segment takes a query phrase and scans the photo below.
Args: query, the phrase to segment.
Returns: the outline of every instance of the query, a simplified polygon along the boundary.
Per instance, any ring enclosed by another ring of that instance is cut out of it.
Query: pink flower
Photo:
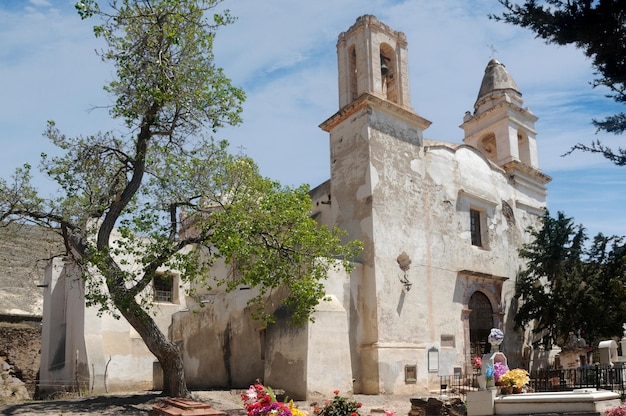
[[[394,416],[395,412],[394,410],[385,410],[385,415],[388,416]]]
[[[626,404],[624,404],[625,405],[611,407],[607,409],[604,410],[605,415],[610,416],[622,416],[626,415]]]
[[[341,390],[335,390],[333,391],[334,395],[338,395],[340,391]]]

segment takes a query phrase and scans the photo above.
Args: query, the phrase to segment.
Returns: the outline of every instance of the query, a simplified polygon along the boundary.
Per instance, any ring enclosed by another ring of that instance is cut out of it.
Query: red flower
[[[350,416],[357,416],[359,415],[355,412],[352,412]]]
[[[336,395],[338,395],[340,391],[341,390],[334,390],[333,394],[334,393]]]
[[[361,402],[357,402],[357,405],[356,403],[357,408],[361,408],[362,407],[362,403]]]

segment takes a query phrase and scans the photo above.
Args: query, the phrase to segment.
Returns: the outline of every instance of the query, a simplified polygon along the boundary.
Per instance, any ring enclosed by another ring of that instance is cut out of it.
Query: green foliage
[[[601,0],[597,1],[583,0],[526,0],[521,4],[507,0],[498,0],[507,10],[501,15],[493,15],[489,17],[529,29],[546,42],[561,45],[571,44],[583,50],[586,56],[590,58],[598,76],[593,82],[593,86],[605,86],[609,91],[608,97],[620,103],[626,103],[626,26],[626,2],[619,0]],[[589,146],[578,144],[572,148],[601,154],[619,166],[626,165],[626,149],[612,150],[595,141]],[[626,115],[622,112],[599,121],[592,121],[599,130],[619,134],[626,130]]]
[[[207,13],[222,0],[154,0],[138,2],[133,0],[112,1],[106,10],[100,8],[94,0],[85,0],[76,4],[80,17],[87,18],[98,14],[104,23],[94,26],[94,35],[104,38],[110,48],[102,53],[102,59],[115,63],[117,77],[104,88],[117,99],[111,110],[112,116],[123,118],[130,127],[140,128],[148,121],[154,133],[170,137],[197,134],[200,128],[208,127],[214,131],[226,124],[237,124],[240,120],[240,103],[244,98],[243,91],[233,87],[223,73],[213,62],[212,48],[217,29],[234,21],[227,11],[220,13]],[[213,17],[211,22],[206,18],[207,14]]]
[[[306,319],[325,295],[322,282],[330,268],[342,266],[350,270],[349,260],[361,250],[360,242],[342,243],[343,233],[318,226],[309,216],[311,207],[307,186],[291,189],[261,176],[252,160],[228,154],[228,143],[207,136],[225,124],[239,124],[243,91],[233,86],[213,61],[213,42],[218,28],[235,21],[228,13],[210,13],[222,0],[111,0],[105,8],[93,0],[84,0],[75,5],[81,18],[99,18],[93,33],[108,43],[101,59],[114,63],[115,78],[104,88],[115,98],[109,114],[124,121],[128,128],[128,133],[99,133],[83,137],[67,137],[50,121],[44,134],[64,153],[56,157],[42,156],[40,169],[60,186],[60,197],[42,199],[30,183],[30,165],[17,170],[11,182],[0,179],[0,222],[27,220],[57,229],[85,279],[87,304],[128,319],[164,367],[165,395],[187,395],[178,348],[169,343],[149,314],[152,301],[150,286],[157,272],[176,271],[191,289],[217,285],[233,290],[241,285],[259,288],[250,302],[260,319],[271,320],[271,312],[282,303],[289,307],[298,323]],[[230,272],[229,276],[214,275],[212,265],[225,264]]]
[[[520,249],[520,255],[528,261],[527,268],[519,273],[516,283],[516,296],[520,301],[520,307],[515,318],[516,326],[520,327],[532,323],[533,332],[542,338],[537,341],[549,347],[553,342],[563,346],[570,331],[582,330],[586,340],[593,345],[599,340],[620,335],[626,309],[626,245],[620,237],[608,237],[598,234],[588,246],[583,227],[574,225],[572,219],[559,212],[555,219],[546,214],[543,219],[543,227],[539,230],[530,230],[534,240]]]
[[[218,284],[225,284],[230,291],[240,285],[259,287],[259,293],[251,302],[256,305],[257,314],[266,319],[273,319],[263,310],[265,297],[274,290],[288,288],[284,304],[290,308],[296,322],[301,322],[309,316],[315,306],[324,296],[323,282],[330,268],[342,266],[351,271],[351,266],[347,259],[354,258],[361,249],[361,244],[356,242],[341,244],[344,233],[319,226],[309,215],[312,206],[306,186],[293,189],[282,187],[279,183],[261,177],[251,159],[239,158],[226,165],[220,178],[216,178],[219,188],[228,190],[210,203],[214,208],[208,221],[201,224],[210,247],[215,247],[224,260],[230,267],[230,275],[225,279],[219,279]],[[334,257],[344,260],[336,263]]]
[[[355,401],[339,395],[339,391],[335,390],[333,399],[327,402],[321,407],[314,407],[314,415],[319,416],[359,416],[359,410],[362,406],[361,403]],[[387,414],[393,414],[393,412],[384,412]]]

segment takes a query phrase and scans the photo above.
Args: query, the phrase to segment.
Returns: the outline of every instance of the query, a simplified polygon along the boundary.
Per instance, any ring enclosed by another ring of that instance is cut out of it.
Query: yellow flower
[[[500,377],[500,381],[506,385],[512,386],[520,388],[529,383],[530,379],[529,377],[529,373],[525,370],[517,368],[517,369],[510,370],[505,373]]]
[[[305,412],[301,410],[294,405],[293,400],[290,400],[289,404],[288,402],[288,407],[291,412],[293,416],[307,416],[309,415]]]

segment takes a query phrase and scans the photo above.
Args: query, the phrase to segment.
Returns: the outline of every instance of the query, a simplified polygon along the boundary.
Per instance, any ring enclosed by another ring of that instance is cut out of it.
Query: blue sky
[[[462,116],[473,107],[487,61],[493,57],[504,63],[522,92],[524,102],[540,120],[536,123],[540,168],[554,179],[548,186],[548,208],[554,213],[561,211],[586,227],[590,236],[597,233],[626,235],[626,168],[615,167],[601,157],[579,152],[561,157],[572,145],[597,139],[616,148],[625,138],[611,135],[597,135],[589,120],[623,110],[589,85],[594,76],[590,63],[579,49],[544,44],[527,31],[487,19],[487,15],[502,10],[497,0],[366,0],[320,0],[309,2],[289,0],[227,0],[224,4],[239,20],[218,33],[215,49],[217,63],[247,94],[242,126],[222,130],[216,137],[230,140],[234,152],[243,151],[258,163],[263,174],[288,185],[319,184],[329,177],[328,135],[317,126],[338,110],[336,42],[339,33],[348,29],[361,14],[372,14],[386,24],[407,34],[411,96],[415,112],[434,123],[425,133],[426,138],[457,143],[462,142]],[[8,178],[15,168],[26,162],[36,166],[41,152],[56,152],[42,135],[47,120],[54,120],[67,135],[88,135],[100,130],[120,129],[104,108],[111,100],[101,88],[112,76],[112,68],[101,62],[94,50],[103,46],[92,36],[90,21],[81,21],[74,11],[73,0],[0,0],[0,140],[4,146],[0,156],[0,177]],[[39,177],[35,180],[46,196],[53,192],[52,184]]]

